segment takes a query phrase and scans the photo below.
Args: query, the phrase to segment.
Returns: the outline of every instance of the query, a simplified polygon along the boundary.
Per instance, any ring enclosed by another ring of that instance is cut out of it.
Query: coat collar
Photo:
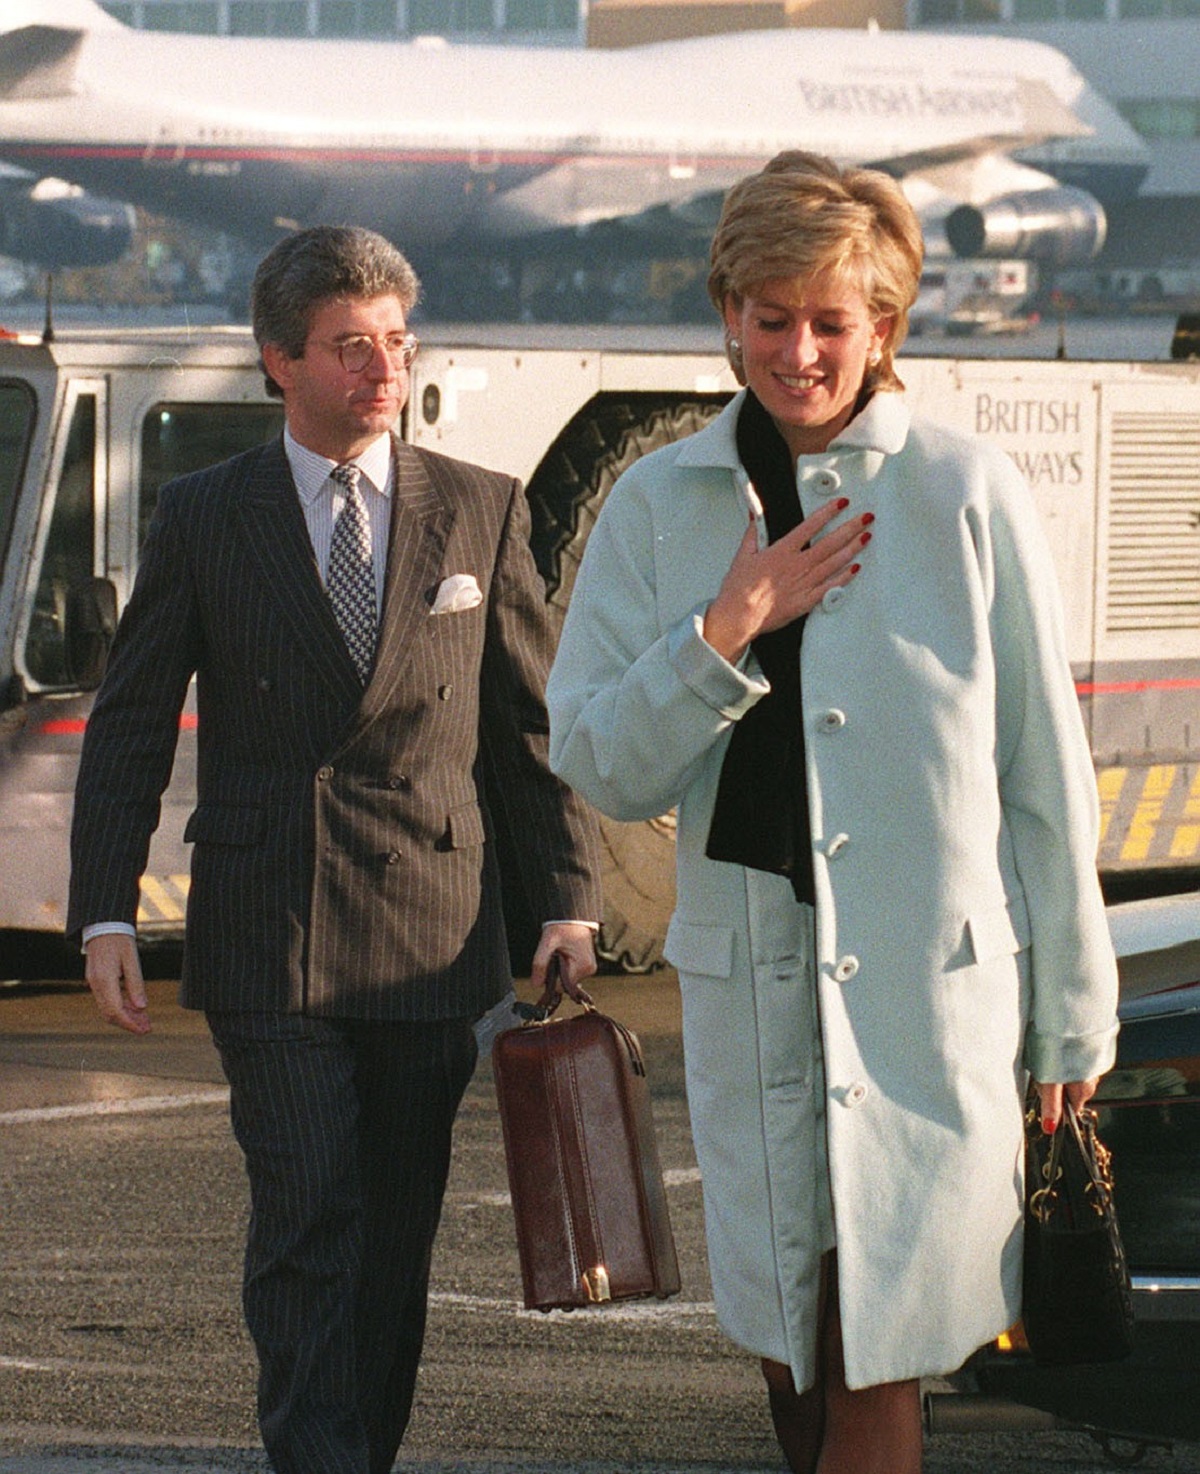
[[[911,414],[903,394],[892,392],[879,392],[874,395],[864,410],[853,419],[822,455],[828,456],[847,451],[874,451],[884,455],[897,453],[903,448],[911,422]],[[736,423],[746,393],[740,390],[717,417],[702,429],[679,444],[675,462],[677,466],[726,468],[732,471],[741,469],[736,444]]]

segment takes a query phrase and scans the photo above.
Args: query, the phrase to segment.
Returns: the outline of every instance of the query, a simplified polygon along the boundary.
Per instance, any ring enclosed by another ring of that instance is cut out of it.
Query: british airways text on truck
[[[160,484],[176,474],[222,458],[279,431],[281,407],[266,397],[253,343],[241,329],[64,333],[50,340],[0,339],[0,976],[11,975],[2,942],[62,932],[72,794],[82,734],[115,623],[132,586],[140,547]],[[994,439],[1019,463],[1033,489],[1056,559],[1068,618],[1071,659],[1096,766],[1103,816],[1099,867],[1111,898],[1200,885],[1200,364],[905,357],[901,372],[919,409]],[[562,329],[522,343],[459,336],[422,347],[401,432],[414,442],[513,472],[525,478],[532,507],[534,549],[556,618],[565,607],[588,532],[613,480],[638,454],[704,424],[736,388],[723,359],[709,347],[577,346]],[[673,826],[668,815],[650,824],[605,823],[607,873],[603,952],[634,970],[656,963],[673,899]],[[140,924],[146,936],[181,934],[189,884],[183,828],[195,798],[195,712],[183,712],[177,760],[142,886]]]

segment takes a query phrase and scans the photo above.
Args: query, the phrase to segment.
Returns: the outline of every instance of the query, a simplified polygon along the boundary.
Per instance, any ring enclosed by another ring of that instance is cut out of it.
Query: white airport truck
[[[0,338],[0,977],[15,975],[23,939],[62,933],[72,794],[82,735],[117,617],[129,594],[158,487],[172,476],[222,458],[279,431],[281,407],[266,396],[254,346],[244,329],[77,331]],[[917,408],[996,440],[1019,464],[1031,484],[1053,548],[1068,616],[1071,660],[1094,757],[1104,816],[1100,869],[1111,900],[1200,886],[1200,362],[1145,363],[919,356],[920,342],[900,366]],[[533,547],[556,619],[565,608],[588,532],[617,474],[645,450],[701,427],[736,389],[714,335],[671,330],[655,342],[646,329],[427,329],[400,432],[413,443],[513,472],[526,480],[533,516]],[[635,971],[656,965],[673,899],[673,825],[666,815],[648,825],[604,822],[606,906],[601,948],[608,960]],[[189,881],[183,826],[194,803],[196,710],[189,704],[182,717],[178,756],[142,889],[140,923],[147,938],[182,933]],[[513,927],[528,924],[514,889]]]

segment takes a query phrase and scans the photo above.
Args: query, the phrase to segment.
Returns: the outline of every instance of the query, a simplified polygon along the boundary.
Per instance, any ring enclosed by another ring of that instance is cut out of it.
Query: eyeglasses
[[[347,339],[336,345],[336,350],[343,368],[350,373],[362,373],[373,360],[378,347],[382,346],[393,366],[407,368],[413,363],[419,347],[419,341],[415,334],[410,332],[402,334],[390,334],[381,339],[365,336],[359,336]]]

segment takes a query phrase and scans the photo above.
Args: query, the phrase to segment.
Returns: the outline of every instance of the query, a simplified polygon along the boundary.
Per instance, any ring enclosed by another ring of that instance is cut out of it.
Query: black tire
[[[597,396],[573,419],[550,448],[530,480],[527,493],[531,508],[533,552],[544,581],[556,635],[560,630],[588,537],[610,489],[624,469],[649,451],[697,431],[719,412],[728,396],[680,396],[651,393],[630,393],[619,396]],[[646,972],[662,965],[666,929],[675,903],[674,814],[648,822],[626,823],[600,816],[604,913],[598,944],[599,956],[629,973]]]

